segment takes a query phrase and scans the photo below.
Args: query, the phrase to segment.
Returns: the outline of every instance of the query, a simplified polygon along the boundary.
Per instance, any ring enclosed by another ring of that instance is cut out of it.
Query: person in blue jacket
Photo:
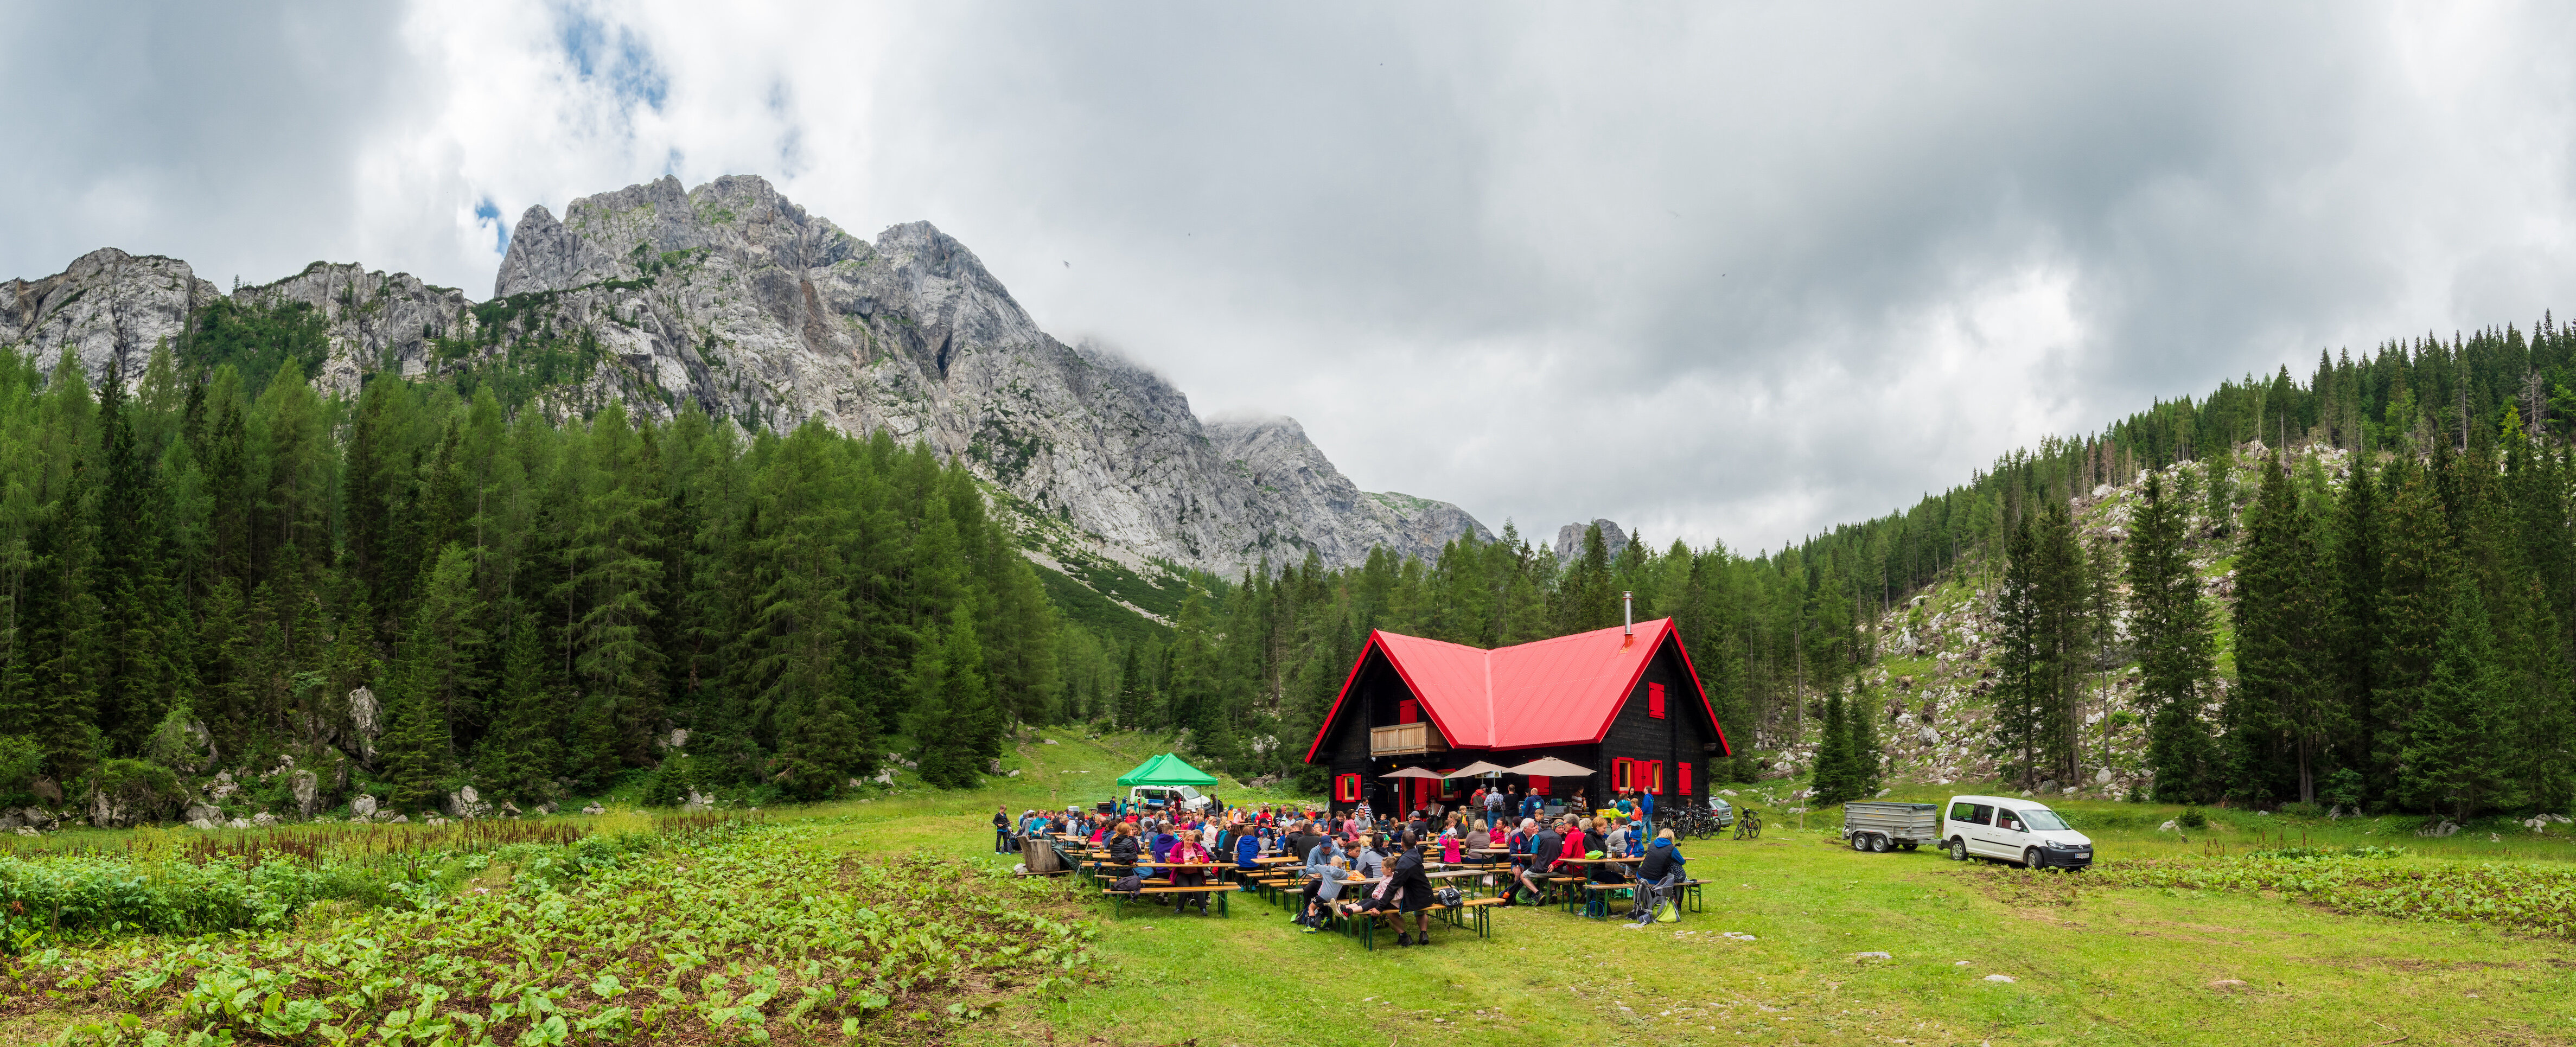
[[[1656,803],[1655,793],[1648,791],[1639,793],[1637,804],[1637,814],[1644,827],[1645,838],[1650,840],[1655,837],[1654,818]]]
[[[1239,870],[1246,872],[1258,871],[1260,867],[1257,861],[1261,851],[1261,839],[1255,832],[1237,832],[1233,848]]]

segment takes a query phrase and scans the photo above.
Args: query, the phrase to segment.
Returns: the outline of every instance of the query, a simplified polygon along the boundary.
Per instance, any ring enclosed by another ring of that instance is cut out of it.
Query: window
[[[1335,796],[1337,802],[1354,803],[1360,801],[1361,785],[1361,776],[1357,774],[1343,774],[1336,777]]]
[[[1663,793],[1663,768],[1662,761],[1645,761],[1641,763],[1645,769],[1644,782],[1640,787],[1643,792],[1659,794]]]
[[[1954,804],[1949,814],[1949,820],[1984,825],[1989,824],[1993,809],[1989,806],[1960,802]]]
[[[1685,797],[1692,795],[1693,791],[1692,772],[1692,763],[1683,761],[1676,766],[1678,792]]]
[[[1613,790],[1626,790],[1634,787],[1634,778],[1633,761],[1628,758],[1614,758],[1611,767],[1611,786]]]
[[[1399,701],[1398,708],[1398,723],[1405,724],[1415,723],[1419,721],[1419,701],[1411,699]]]
[[[1444,778],[1439,783],[1439,797],[1444,800],[1455,800],[1458,796],[1459,785],[1456,781]],[[1445,775],[1453,772],[1455,768],[1443,768],[1437,772]]]
[[[1647,688],[1648,700],[1648,713],[1650,718],[1663,719],[1666,715],[1665,687],[1661,683],[1649,683]]]
[[[2024,831],[2023,825],[2014,811],[1998,809],[1995,813],[1993,823],[1996,827],[2016,832]]]

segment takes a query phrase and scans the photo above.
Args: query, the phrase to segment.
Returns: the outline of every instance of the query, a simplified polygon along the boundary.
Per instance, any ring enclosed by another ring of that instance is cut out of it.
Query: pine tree
[[[2410,806],[2464,820],[2484,809],[2514,802],[2517,798],[2493,751],[2498,738],[2506,734],[2505,716],[2511,703],[2506,682],[2489,634],[2490,623],[2474,581],[2463,577],[2453,586],[2448,619],[2437,642],[2432,674],[2408,727],[2407,742],[2399,763],[2399,796]]]
[[[1849,710],[1839,689],[1827,694],[1823,707],[1822,734],[1814,762],[1811,784],[1814,806],[1828,806],[1844,802],[1854,797],[1859,776],[1855,768]]]
[[[2315,539],[2315,529],[2277,454],[2266,461],[2237,569],[2237,601],[2234,609],[2237,685],[2226,697],[2224,717],[2228,727],[2229,793],[2254,802],[2270,797],[2281,770],[2290,770],[2299,802],[2314,803],[2319,764],[2329,743],[2341,733],[2340,708],[2332,699],[2332,667],[2328,664],[2331,593]]]
[[[2001,682],[1994,692],[1995,733],[1993,745],[1997,754],[2006,758],[2023,789],[2035,785],[2044,697],[2050,685],[2043,614],[2042,567],[2029,513],[2019,518],[2007,537],[2005,570],[1996,598],[1996,616],[2001,627],[1994,660]]]
[[[983,667],[984,659],[969,609],[961,606],[952,613],[949,626],[936,642],[924,642],[912,672],[915,690],[912,734],[922,751],[918,769],[925,780],[944,788],[971,788],[980,783],[984,760],[998,754],[1000,724]]]
[[[2208,775],[2213,749],[2202,715],[2202,688],[2213,675],[2209,618],[2185,544],[2184,507],[2166,493],[2160,475],[2151,475],[2145,486],[2128,549],[2127,579],[2131,589],[2132,625],[2141,671],[2140,697],[2150,707],[2148,761],[2154,777],[2156,798],[2165,802],[2207,802],[2213,795]]]
[[[2386,555],[2379,562],[2381,588],[2377,603],[2380,641],[2373,669],[2373,720],[2377,727],[2369,765],[2375,769],[2373,794],[2402,803],[2411,793],[2397,775],[2406,753],[2416,747],[2410,736],[2418,721],[2418,711],[2426,704],[2444,631],[2454,612],[2450,605],[2455,589],[2454,547],[2446,513],[2431,478],[2402,456],[2391,466],[2390,497],[2383,512]]]
[[[2376,666],[2381,656],[2380,611],[2384,519],[2376,477],[2364,462],[2357,460],[2351,465],[2335,512],[2331,551],[2327,555],[2327,595],[2331,602],[2328,641],[2332,646],[2327,663],[2334,691],[2335,719],[2345,730],[2334,746],[2333,761],[2355,772],[2371,764],[2378,728],[2375,706]]]
[[[1883,768],[1876,730],[1876,703],[1867,696],[1855,694],[1853,701],[1846,711],[1850,739],[1844,756],[1847,767],[1845,774],[1849,787],[1848,799],[1865,799],[1874,796],[1880,787]]]

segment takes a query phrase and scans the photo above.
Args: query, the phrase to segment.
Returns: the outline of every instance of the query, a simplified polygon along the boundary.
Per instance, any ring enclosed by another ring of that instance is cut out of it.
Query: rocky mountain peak
[[[1614,560],[1629,543],[1629,536],[1615,522],[1605,519],[1595,519],[1588,524],[1572,523],[1561,526],[1553,547],[1560,564],[1568,562],[1583,556],[1585,536],[1589,526],[1599,526],[1609,555]]]

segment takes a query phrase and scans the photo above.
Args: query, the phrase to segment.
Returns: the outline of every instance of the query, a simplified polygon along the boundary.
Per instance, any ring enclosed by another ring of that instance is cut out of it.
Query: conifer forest
[[[668,422],[553,408],[487,382],[374,376],[353,399],[316,393],[294,319],[247,313],[206,322],[131,373],[88,381],[68,359],[0,358],[0,807],[42,800],[113,823],[177,817],[191,779],[294,761],[331,801],[366,792],[399,811],[431,810],[461,786],[522,805],[634,788],[650,803],[719,792],[756,802],[846,796],[896,758],[945,788],[976,785],[1017,725],[1077,722],[1169,732],[1175,749],[1238,776],[1310,777],[1301,756],[1372,628],[1489,647],[1619,624],[1627,592],[1639,618],[1674,617],[1737,750],[1708,780],[1751,781],[1766,752],[1812,743],[1825,802],[1869,794],[1883,775],[1872,677],[1911,596],[1946,579],[1973,578],[2001,626],[1992,661],[1995,744],[2009,775],[2025,783],[2076,772],[2078,708],[2106,673],[2135,672],[2145,696],[2152,799],[2441,813],[2569,809],[2575,716],[2576,540],[2569,517],[2576,336],[2551,322],[2323,357],[2305,382],[2283,370],[2140,411],[2093,436],[2047,441],[1903,510],[1772,551],[1606,543],[1596,527],[1567,561],[1507,525],[1498,541],[1456,540],[1435,559],[1268,563],[1229,579],[1190,573],[1189,596],[1151,618],[1096,600],[1029,558],[986,487],[966,467],[884,433],[750,431],[685,408]],[[2071,508],[2113,487],[2141,492],[2116,525],[2084,527]]]

